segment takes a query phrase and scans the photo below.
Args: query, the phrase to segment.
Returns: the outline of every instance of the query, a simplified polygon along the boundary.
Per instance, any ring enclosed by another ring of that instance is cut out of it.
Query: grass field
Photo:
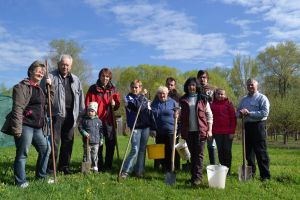
[[[274,144],[270,145],[269,152],[271,163],[270,168],[272,176],[271,181],[264,183],[260,182],[257,176],[254,180],[239,183],[237,171],[242,162],[241,145],[236,141],[233,146],[233,152],[232,175],[226,179],[226,189],[215,189],[209,188],[205,169],[204,172],[203,184],[198,188],[194,188],[184,182],[191,177],[189,172],[184,171],[176,172],[176,186],[166,186],[164,178],[165,174],[153,170],[153,160],[146,160],[146,171],[145,176],[142,180],[134,177],[123,180],[119,183],[116,181],[118,168],[115,162],[115,171],[84,176],[79,172],[73,175],[65,176],[59,173],[57,177],[58,182],[50,185],[45,182],[34,180],[34,171],[37,155],[33,147],[30,150],[26,170],[30,186],[25,189],[18,188],[14,185],[12,165],[15,154],[15,147],[0,147],[0,199],[4,200],[13,199],[108,199],[147,199],[151,200],[162,199],[265,199],[300,199],[300,148],[277,148]],[[76,171],[80,171],[82,155],[82,146],[80,137],[76,137],[74,147],[72,159],[72,169]],[[121,157],[123,157],[128,138],[124,136],[119,136],[118,138]],[[207,152],[205,150],[205,168],[208,162]],[[300,143],[293,143],[295,147],[299,147]]]

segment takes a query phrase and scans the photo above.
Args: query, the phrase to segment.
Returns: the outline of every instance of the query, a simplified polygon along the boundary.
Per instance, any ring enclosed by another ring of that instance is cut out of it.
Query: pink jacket
[[[215,134],[233,134],[235,133],[236,123],[236,116],[234,107],[232,103],[227,99],[226,99],[219,101],[215,99],[214,99],[212,103],[211,104],[211,108],[213,115],[213,122],[212,133]]]

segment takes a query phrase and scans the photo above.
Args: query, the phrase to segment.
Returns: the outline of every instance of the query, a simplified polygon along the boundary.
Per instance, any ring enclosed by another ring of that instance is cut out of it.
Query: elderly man
[[[269,169],[269,157],[267,152],[266,139],[266,129],[265,129],[267,117],[268,117],[270,104],[268,98],[264,95],[258,92],[258,82],[253,79],[248,79],[247,84],[248,96],[243,97],[237,110],[237,116],[244,118],[245,131],[246,151],[246,158],[249,166],[251,166],[254,175],[256,170],[254,152],[255,154],[260,172],[260,176],[262,181],[269,180],[271,176]]]
[[[59,146],[60,140],[61,143],[58,166],[58,170],[63,172],[65,175],[73,173],[70,170],[70,163],[74,138],[74,128],[76,124],[78,117],[84,114],[85,108],[84,100],[84,96],[81,83],[78,77],[70,72],[72,68],[72,62],[73,60],[71,56],[67,54],[63,54],[60,58],[58,64],[58,68],[49,74],[50,79],[51,78],[54,90],[54,99],[52,107],[53,122],[54,136],[54,145],[55,159],[57,160]],[[51,155],[48,164],[48,173],[53,173],[53,161]]]

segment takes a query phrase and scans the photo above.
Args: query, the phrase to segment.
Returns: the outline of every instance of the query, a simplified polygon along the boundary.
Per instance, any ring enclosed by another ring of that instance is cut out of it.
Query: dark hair
[[[108,74],[108,75],[111,81],[112,77],[112,73],[110,69],[106,68],[102,68],[99,73],[98,77],[100,80],[100,78],[102,74],[103,73]]]
[[[196,90],[198,94],[200,91],[201,86],[198,79],[195,77],[189,77],[184,84],[184,91],[187,95],[189,93],[188,88],[189,85],[193,82],[197,83],[196,84]]]
[[[197,74],[197,77],[199,80],[200,76],[201,76],[205,74],[207,76],[207,80],[209,80],[209,73],[205,70],[199,70]]]
[[[27,74],[29,78],[31,74],[34,73],[35,69],[39,67],[40,67],[44,68],[45,66],[46,65],[42,62],[38,60],[37,60],[33,62],[29,67],[27,71]]]
[[[170,82],[174,81],[176,85],[176,80],[172,77],[168,77],[166,80],[166,84],[168,84]]]

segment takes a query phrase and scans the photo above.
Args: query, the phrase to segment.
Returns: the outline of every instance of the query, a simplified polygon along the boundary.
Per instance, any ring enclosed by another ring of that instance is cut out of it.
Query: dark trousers
[[[67,117],[63,117],[57,116],[53,117],[53,124],[54,144],[55,160],[57,161],[59,147],[60,141],[61,143],[59,156],[58,167],[58,171],[62,171],[69,168],[70,164],[71,157],[74,140],[74,126],[73,128],[74,121],[72,112],[68,112],[66,116]],[[49,158],[48,166],[48,170],[53,172],[53,160],[51,154]]]
[[[156,144],[165,144],[165,158],[163,159],[159,159],[155,160],[155,168],[159,168],[159,165],[162,165],[162,170],[165,171],[171,171],[172,162],[172,158],[173,140],[173,134],[168,134],[164,133],[166,134],[159,134],[156,138]],[[179,170],[180,168],[180,159],[179,155],[176,150],[175,153],[175,158],[174,165],[175,169]],[[178,142],[178,138],[176,138],[176,143]]]
[[[105,158],[103,158],[103,147],[104,145],[100,146],[98,152],[98,165],[99,171],[107,170],[111,170],[112,168],[112,166],[114,154],[115,149],[116,141],[114,133],[114,130],[112,130],[112,127],[107,125],[103,125],[103,127],[105,142]]]
[[[256,170],[255,161],[255,157],[256,157],[258,165],[260,172],[260,177],[263,179],[269,179],[270,177],[269,164],[269,157],[267,151],[266,140],[265,121],[262,121],[258,122],[249,122],[245,123],[245,130],[246,152],[246,157],[248,164],[248,165],[252,167],[252,171],[255,175]]]
[[[202,181],[202,176],[203,164],[204,154],[205,140],[201,140],[200,136],[198,132],[189,132],[187,140],[187,144],[190,152],[191,154],[191,180],[192,182],[197,181]]]
[[[230,135],[228,134],[214,134],[213,136],[215,140],[217,145],[218,155],[219,160],[220,164],[228,167],[229,169],[228,173],[230,173],[231,164],[232,160],[232,139],[230,139]]]

